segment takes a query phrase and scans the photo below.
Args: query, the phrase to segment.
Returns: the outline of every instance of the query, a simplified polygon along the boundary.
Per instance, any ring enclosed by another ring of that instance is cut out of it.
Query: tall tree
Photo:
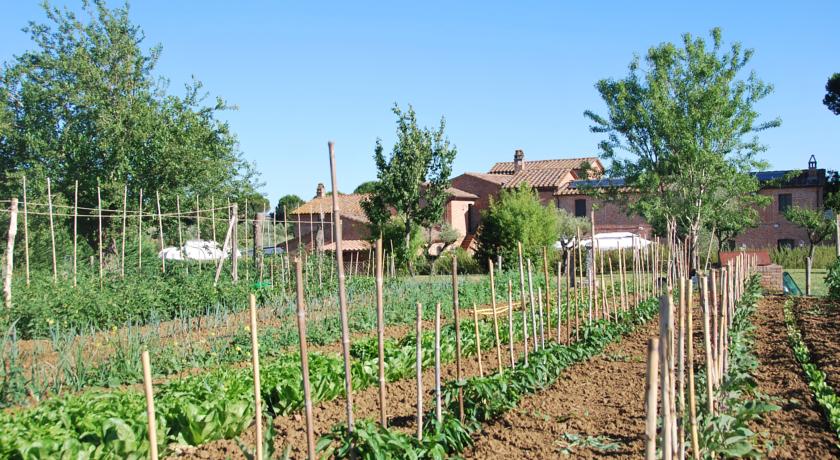
[[[143,189],[151,207],[157,189],[161,192],[162,207],[174,210],[176,195],[180,194],[182,202],[193,203],[197,197],[203,200],[213,195],[218,203],[227,198],[236,201],[249,197],[256,199],[257,176],[253,165],[244,161],[228,124],[215,118],[219,112],[233,108],[221,99],[206,103],[206,95],[198,81],[187,84],[184,96],[168,95],[165,80],[153,74],[161,52],[160,45],[144,48],[145,36],[141,28],[130,21],[128,5],[109,10],[104,0],[85,1],[80,15],[70,10],[43,5],[48,23],[30,22],[27,29],[35,47],[5,64],[0,75],[0,191],[4,197],[20,194],[20,175],[29,178],[30,196],[37,199],[47,176],[53,180],[53,191],[72,203],[75,180],[79,180],[79,206],[94,208],[97,202],[97,183],[101,184],[104,207],[121,207],[123,187],[128,186],[130,203],[137,203],[138,190]],[[86,219],[80,223],[80,230],[90,238],[95,229]]]
[[[303,204],[304,204],[304,200],[297,195],[293,194],[288,194],[281,197],[278,201],[274,211],[277,216],[278,220],[282,220],[287,216],[284,213],[284,208],[286,213],[290,213]]]
[[[353,192],[355,194],[366,194],[374,192],[376,185],[377,181],[365,181],[356,187]]]
[[[682,46],[666,43],[649,49],[643,64],[636,58],[630,63],[628,76],[620,80],[606,79],[597,82],[596,87],[608,107],[609,113],[605,118],[587,110],[584,114],[593,121],[592,132],[608,134],[599,145],[602,158],[612,160],[609,175],[621,178],[633,192],[634,200],[625,199],[623,203],[629,210],[642,216],[661,232],[672,227],[687,238],[693,254],[692,263],[696,268],[699,229],[712,218],[713,211],[736,198],[743,199],[755,196],[759,186],[757,181],[748,177],[750,171],[765,166],[756,156],[766,148],[758,142],[756,132],[780,125],[780,121],[758,122],[759,115],[754,105],[773,90],[752,73],[745,79],[738,78],[754,53],[736,42],[725,52],[719,28],[713,30],[711,47],[701,38],[684,35]],[[732,184],[738,184],[737,196]],[[620,153],[629,154],[625,159]]]
[[[834,73],[828,80],[826,84],[826,94],[823,100],[825,106],[836,115],[840,115],[840,73]]]
[[[809,241],[809,257],[813,258],[815,246],[830,237],[835,231],[835,219],[829,218],[828,213],[822,210],[803,208],[796,206],[791,206],[785,210],[784,215],[787,220],[805,230]]]
[[[386,156],[380,138],[376,141],[374,158],[377,169],[377,182],[373,185],[370,197],[362,202],[362,206],[371,223],[375,234],[379,234],[384,224],[389,221],[393,210],[403,219],[406,247],[410,246],[412,231],[417,226],[428,227],[442,220],[452,166],[457,151],[445,136],[445,120],[442,116],[438,129],[418,126],[414,109],[410,104],[405,112],[395,104],[392,110],[397,118],[397,140],[390,154]],[[409,263],[411,255],[406,253],[402,257]]]

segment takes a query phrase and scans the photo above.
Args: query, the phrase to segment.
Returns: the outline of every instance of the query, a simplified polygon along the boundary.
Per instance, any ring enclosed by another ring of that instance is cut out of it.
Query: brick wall
[[[601,200],[594,200],[590,197],[585,195],[565,195],[556,197],[555,202],[558,208],[563,209],[574,215],[575,211],[575,201],[581,199],[586,200],[586,215],[587,221],[592,208],[593,202],[599,205],[595,212],[596,232],[631,232],[646,237],[650,235],[650,226],[640,217],[635,215],[629,216],[626,213],[621,207],[614,203],[606,203]]]
[[[782,267],[774,264],[768,265],[758,265],[757,270],[761,277],[760,282],[762,288],[771,293],[777,293],[783,291],[782,278]],[[804,287],[800,288],[804,290]]]
[[[449,223],[451,227],[458,231],[461,236],[466,236],[470,209],[470,205],[474,203],[473,201],[451,200],[446,204],[444,218],[445,222]]]
[[[456,188],[474,194],[480,198],[475,200],[471,209],[469,217],[476,229],[481,221],[481,212],[489,207],[490,198],[497,199],[501,188],[499,184],[466,174],[455,177],[451,181],[451,185]]]
[[[777,247],[779,239],[792,239],[795,246],[808,244],[807,234],[804,229],[796,226],[787,221],[779,210],[779,194],[790,194],[792,198],[792,205],[807,208],[821,208],[823,204],[822,199],[822,189],[818,187],[803,187],[801,188],[776,188],[760,190],[760,194],[772,197],[772,202],[766,207],[759,210],[760,224],[755,228],[749,229],[736,238],[736,247],[746,246],[752,248],[768,248]]]
[[[316,241],[317,232],[320,225],[320,216],[317,214],[299,214],[295,215],[290,215],[290,219],[301,222],[290,223],[289,236],[293,238],[300,238],[301,241],[308,246],[311,240]],[[342,218],[342,235],[344,240],[368,240],[371,234],[369,224],[353,219],[345,218]],[[324,244],[328,244],[334,241],[332,219],[332,214],[324,212],[324,219],[323,227],[324,237]],[[310,225],[310,218],[313,220]]]

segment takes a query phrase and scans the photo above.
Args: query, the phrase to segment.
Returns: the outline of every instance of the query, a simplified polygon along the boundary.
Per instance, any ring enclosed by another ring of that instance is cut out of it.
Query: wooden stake
[[[176,206],[177,222],[178,240],[179,252],[184,259],[185,257],[185,253],[183,243],[182,226],[181,219],[180,196],[176,194]],[[184,264],[185,269],[189,265]],[[215,220],[214,222],[214,228],[215,226]]]
[[[529,300],[533,342],[534,346],[533,348],[536,352],[539,348],[539,336],[537,331],[536,316],[536,309],[534,291],[532,279],[532,265],[530,259],[527,260],[528,274],[528,278]]]
[[[14,249],[14,245],[17,232],[18,201],[16,197],[12,197],[10,205],[10,217],[5,258],[5,264],[3,276],[3,287],[4,301],[6,309],[11,309],[12,305],[12,285]]]
[[[138,273],[142,268],[142,224],[143,202],[143,192],[141,188],[139,191],[139,200],[138,223]]]
[[[263,456],[263,436],[260,383],[259,348],[257,329],[256,300],[254,294],[249,294],[250,327],[252,359],[253,378],[255,405],[255,418],[256,440],[255,459],[262,460]]]
[[[701,277],[701,294],[703,305],[704,337],[706,360],[706,370],[707,410],[710,415],[714,415],[714,397],[712,384],[714,369],[713,356],[711,344],[711,337],[709,311],[710,308],[707,281],[706,277]]]
[[[435,310],[435,392],[435,409],[436,419],[438,423],[442,423],[441,380],[441,364],[440,333],[441,328],[440,326],[441,320],[440,316],[441,306],[440,302],[437,302]]]
[[[692,451],[695,460],[700,460],[698,427],[697,422],[696,399],[694,373],[694,348],[693,313],[693,291],[689,281],[688,298],[686,311],[687,317],[686,321],[687,325],[687,360],[689,401]]]
[[[571,345],[571,319],[572,315],[571,308],[571,289],[572,267],[571,263],[573,251],[567,251],[566,256],[567,261],[566,268],[566,302],[565,306],[566,314],[566,345]]]
[[[682,423],[685,417],[685,361],[684,357],[686,337],[685,330],[686,326],[685,322],[686,302],[686,279],[680,276],[679,281],[678,327],[678,399],[679,403],[678,410],[678,420],[677,424],[678,430],[678,451],[680,460],[684,458],[686,449],[685,442],[684,423]]]
[[[557,263],[557,299],[556,303],[557,309],[557,343],[562,343],[562,312],[561,308],[562,304],[561,300],[562,298],[562,264],[559,260]]]
[[[352,392],[350,346],[350,339],[343,257],[343,240],[341,214],[338,199],[339,189],[337,183],[337,175],[333,142],[329,142],[328,145],[331,175],[333,218],[333,227],[335,231],[338,287],[340,314],[342,329],[342,348],[344,361],[345,381],[346,407],[348,431],[352,432],[354,428]],[[417,428],[422,431],[422,425]]]
[[[74,196],[74,203],[73,226],[73,273],[74,277],[73,282],[74,287],[78,286],[77,285],[77,246],[78,224],[78,181],[79,180],[75,181]],[[27,261],[27,273],[28,271],[28,259]],[[27,286],[28,284],[28,272],[27,274]]]
[[[201,235],[201,220],[200,203],[200,199],[197,193],[195,199],[195,203],[197,238],[198,240],[202,240]],[[248,213],[247,208],[247,198],[245,201],[245,218],[244,222],[247,222],[247,217]],[[202,268],[202,262],[200,258],[198,261],[199,273]],[[235,251],[238,247],[238,237],[236,235],[234,239],[237,243],[237,245],[233,247]],[[245,248],[247,252],[247,224],[245,227],[246,241],[246,246]]]
[[[162,220],[162,216],[159,197],[159,191],[156,190],[156,204],[158,216],[159,232],[159,237],[160,251],[162,252],[165,247],[165,243],[163,231]],[[166,270],[165,263],[165,258],[161,253],[161,270],[164,274]]]
[[[233,241],[237,219],[236,215],[237,211],[237,204],[232,205],[232,210],[222,249],[223,256],[227,252],[230,247],[231,251],[231,272],[233,276],[235,254],[237,249]],[[217,262],[214,280],[214,286],[218,283],[225,257],[221,257]]]
[[[508,279],[508,330],[509,352],[510,358],[511,368],[515,367],[516,362],[514,348],[515,336],[514,338],[513,317],[513,308],[512,285],[512,280]]]
[[[314,427],[313,408],[311,396],[309,375],[306,324],[306,310],[304,292],[302,260],[298,257],[295,261],[296,269],[297,303],[297,316],[301,362],[301,370],[304,395],[307,438],[307,451],[309,460],[315,460],[317,456],[315,445]]]
[[[539,319],[540,319],[539,324],[540,342],[543,349],[545,348],[545,328],[543,319],[544,317],[544,307],[543,302],[542,291],[541,287],[538,287],[538,295]]]
[[[517,242],[519,267],[520,289],[520,302],[523,313],[523,332],[524,360],[526,367],[528,363],[528,357],[529,341],[528,337],[527,314],[524,273],[522,249],[521,242]]]
[[[544,245],[543,250],[543,267],[545,283],[545,300],[546,322],[546,328],[549,332],[550,336],[551,326],[551,317],[550,310],[551,312],[550,302],[551,298],[550,285],[550,281],[548,267],[547,249]],[[561,289],[558,283],[558,291]],[[559,322],[559,316],[558,319]]]
[[[379,383],[380,423],[383,427],[387,427],[386,402],[386,386],[384,362],[384,344],[385,340],[384,329],[384,293],[383,264],[382,241],[381,237],[376,240],[376,266],[375,273],[376,295],[378,343],[378,367]]]
[[[477,356],[478,360],[479,372],[480,377],[483,377],[483,370],[481,350],[481,340],[480,338],[478,321],[477,306],[473,303],[473,314],[474,324],[475,340]]]
[[[103,261],[103,249],[102,226],[102,213],[101,190],[98,184],[97,189],[97,197],[98,219],[98,249],[99,269],[99,273],[100,287],[102,286],[104,262]]]
[[[28,207],[26,177],[24,174],[23,179],[23,206],[24,228],[24,254],[25,262],[26,284],[28,287],[30,284],[29,250],[28,227]]]
[[[453,313],[455,325],[456,343],[456,380],[460,382],[462,379],[461,354],[462,356],[461,345],[461,337],[459,311],[460,309],[459,305],[458,276],[457,271],[458,269],[456,257],[452,257],[452,280],[453,302]],[[464,421],[463,388],[459,386],[458,396],[459,398],[459,420]]]
[[[52,197],[51,190],[51,182],[49,176],[47,179],[47,191],[48,205],[49,219],[51,240],[52,258],[53,278],[53,282],[56,283],[57,281],[57,265],[56,252],[55,235],[53,215]]]
[[[215,243],[217,241],[216,236],[216,226],[215,205],[214,198],[215,197],[211,196],[211,231],[212,239]],[[180,212],[178,212],[180,218]],[[181,223],[179,218],[179,224]]]
[[[645,447],[647,460],[656,460],[656,440],[657,418],[657,379],[659,360],[659,341],[656,337],[648,339],[647,354],[647,376],[645,388],[646,399],[645,403],[646,411]]]
[[[590,323],[592,320],[592,315],[593,309],[597,314],[598,310],[598,302],[597,259],[597,243],[596,236],[595,213],[593,208],[590,213],[591,223],[591,242],[590,249],[591,257],[589,291],[589,307]]]
[[[668,302],[670,298],[665,295],[659,298],[660,304],[660,334],[659,339],[660,345],[659,349],[660,361],[660,386],[662,390],[662,411],[663,415],[662,430],[662,442],[663,460],[671,460],[673,456],[673,438],[672,427],[674,423],[670,409],[671,405],[670,378],[670,344],[669,325],[671,322],[671,314]]]
[[[501,353],[501,347],[498,323],[496,300],[494,265],[492,260],[488,260],[491,289],[491,305],[493,312],[493,321],[494,333],[496,345],[498,370],[502,370],[503,368]]]
[[[158,447],[156,425],[156,420],[153,396],[152,381],[150,365],[150,360],[148,351],[144,350],[141,355],[142,368],[143,368],[144,391],[146,400],[147,420],[148,435],[150,447],[150,451],[149,455],[151,460],[158,460]]]
[[[125,255],[126,237],[127,215],[127,183],[124,187],[123,205],[122,222],[122,231],[121,254],[120,258],[121,266],[121,277],[124,278],[125,276]]]
[[[423,400],[422,367],[422,304],[418,302],[416,305],[417,316],[416,327],[416,369],[417,393],[417,437],[418,441],[422,441],[423,433]]]

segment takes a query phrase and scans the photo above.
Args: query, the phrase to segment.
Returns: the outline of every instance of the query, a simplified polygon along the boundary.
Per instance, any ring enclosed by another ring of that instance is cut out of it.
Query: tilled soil
[[[409,378],[388,384],[386,402],[389,426],[408,433],[416,433],[416,408],[417,392],[416,381],[413,375]],[[274,419],[275,435],[275,445],[280,451],[291,445],[291,458],[306,458],[305,418],[302,412]],[[245,458],[235,440],[220,440],[196,447],[177,448],[175,453],[169,458],[188,459]],[[315,435],[316,439],[325,434],[338,424],[346,422],[345,398],[341,398],[316,405],[313,410]],[[364,419],[379,420],[378,386],[375,385],[353,394],[354,408],[354,416],[357,420]],[[434,369],[428,369],[423,372],[422,381],[424,389],[424,405],[427,410],[434,406]],[[482,350],[482,364],[485,375],[495,371],[498,366],[495,346],[488,350]],[[478,357],[474,356],[462,360],[462,372],[464,377],[479,375]],[[454,362],[442,367],[441,380],[442,384],[456,378],[456,366]],[[253,426],[239,437],[246,446],[254,446],[254,430]],[[504,343],[502,349],[502,364],[507,365],[510,359]],[[520,343],[517,350],[522,351]],[[462,330],[463,334],[471,331]]]
[[[658,320],[653,320],[617,342],[608,345],[605,352],[583,363],[570,367],[551,388],[523,399],[518,407],[494,422],[485,425],[474,447],[465,453],[465,458],[496,459],[528,458],[532,459],[557,458],[563,456],[562,447],[570,448],[571,458],[590,458],[608,456],[612,458],[639,458],[644,456],[644,436],[645,424],[644,395],[647,339],[658,334]],[[593,448],[568,446],[567,434],[583,438],[603,436],[602,443],[617,443],[617,449],[604,450]]]
[[[813,298],[797,298],[794,307],[797,324],[810,351],[812,360],[826,375],[827,382],[836,391],[840,391],[840,304],[823,299]]]
[[[754,374],[758,385],[757,390],[775,399],[775,404],[781,406],[781,410],[770,413],[756,423],[756,430],[772,443],[767,457],[789,459],[840,458],[836,435],[829,428],[804,378],[800,365],[796,360],[788,343],[783,308],[785,297],[769,296],[759,301],[757,312],[753,317],[753,322],[756,326],[756,351],[761,364]]]

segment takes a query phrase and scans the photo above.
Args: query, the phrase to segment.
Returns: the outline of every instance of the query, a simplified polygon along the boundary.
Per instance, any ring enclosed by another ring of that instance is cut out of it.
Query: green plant
[[[825,277],[825,281],[828,288],[828,297],[836,300],[840,299],[840,259],[836,259],[829,269]]]
[[[457,260],[459,274],[472,274],[483,273],[486,269],[486,263],[483,265],[467,251],[460,247],[447,251],[440,255],[434,262],[434,274],[451,274],[452,270],[452,260],[454,256]]]
[[[775,247],[768,250],[772,263],[779,265],[786,269],[806,269],[806,257],[808,256],[809,248],[804,246],[792,247],[783,247]],[[814,253],[812,259],[812,269],[827,269],[837,260],[835,247],[827,245],[818,245],[814,247]]]
[[[559,440],[555,441],[558,451],[565,456],[569,456],[573,453],[574,449],[582,447],[602,452],[614,451],[619,449],[618,443],[614,440],[606,436],[583,436],[572,433],[564,433]]]

